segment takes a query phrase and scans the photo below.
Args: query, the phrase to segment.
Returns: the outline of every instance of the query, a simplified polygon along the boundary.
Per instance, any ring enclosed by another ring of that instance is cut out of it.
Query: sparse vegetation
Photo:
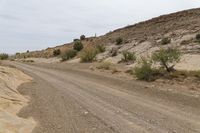
[[[65,61],[73,58],[77,55],[77,51],[72,49],[68,50],[62,55],[62,61]]]
[[[57,49],[53,51],[53,55],[55,56],[59,56],[61,53],[60,49]]]
[[[191,40],[184,40],[179,44],[184,45],[186,45],[190,43]]]
[[[93,62],[95,60],[97,53],[96,49],[92,48],[86,48],[88,49],[84,49],[81,54],[80,56],[81,60],[81,62]]]
[[[200,40],[200,34],[197,34],[196,36],[196,40]]]
[[[99,64],[100,65],[96,67],[99,69],[109,70],[112,64],[109,62],[101,62],[103,63]]]
[[[20,53],[18,52],[14,55],[16,56],[20,56]]]
[[[113,48],[110,52],[110,53],[112,57],[117,56],[118,50],[115,48]]]
[[[1,53],[0,56],[0,60],[7,60],[9,57],[9,55],[5,53]]]
[[[155,80],[155,76],[157,72],[156,70],[152,68],[152,61],[148,61],[148,59],[144,58],[142,58],[140,63],[139,66],[135,67],[134,69],[134,73],[136,77],[140,80],[151,81]]]
[[[136,59],[135,53],[130,52],[126,51],[123,51],[122,54],[123,56],[122,61],[125,62],[130,62],[130,61],[134,62]]]
[[[186,71],[180,70],[182,71],[176,71],[173,73],[171,73],[171,76],[178,78],[179,77],[187,78],[188,77],[195,77],[199,79],[200,79],[200,71]]]
[[[85,40],[86,39],[85,35],[81,35],[80,38],[80,40]]]
[[[116,45],[121,45],[123,42],[123,38],[119,37],[116,39]]]
[[[104,45],[100,44],[96,46],[97,51],[98,53],[102,53],[105,52],[106,48]]]
[[[174,69],[175,63],[179,62],[180,60],[180,55],[181,57],[180,51],[174,48],[169,48],[167,49],[162,49],[152,55],[152,58],[154,62],[156,62],[160,63],[161,66],[165,68],[168,72],[170,72]]]
[[[196,37],[197,42],[199,42],[200,44],[200,34],[197,34]]]
[[[77,40],[74,44],[73,48],[75,49],[73,50],[80,51],[84,48],[82,42],[78,41]]]
[[[22,60],[23,62],[28,63],[33,63],[35,61],[33,60]]]
[[[81,40],[80,39],[75,39],[72,41],[76,42]]]
[[[171,39],[167,37],[165,39],[164,37],[161,41],[162,46],[163,45],[167,45],[167,44],[171,43]]]

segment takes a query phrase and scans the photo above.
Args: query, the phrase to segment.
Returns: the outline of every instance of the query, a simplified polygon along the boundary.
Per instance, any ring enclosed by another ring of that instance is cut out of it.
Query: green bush
[[[74,44],[73,48],[75,49],[73,50],[80,51],[84,48],[82,43],[80,41],[76,41]]]
[[[20,56],[20,53],[18,52],[14,55],[16,56]]]
[[[123,42],[123,38],[119,37],[116,39],[116,45],[121,45]]]
[[[57,49],[53,51],[53,55],[56,56],[60,55],[61,53],[60,49]]]
[[[152,55],[152,59],[155,63],[156,62],[160,63],[161,66],[165,68],[168,72],[171,72],[173,69],[175,65],[175,63],[176,63],[180,61],[181,54],[179,50],[174,48],[169,48],[167,49],[162,49]]]
[[[62,55],[62,61],[65,61],[73,58],[77,55],[77,51],[72,49],[68,50]]]
[[[74,42],[80,41],[80,39],[73,39]]]
[[[9,57],[9,55],[5,53],[1,53],[0,56],[0,60],[7,60]]]
[[[152,68],[152,62],[147,60],[148,59],[142,58],[142,62],[141,60],[140,65],[134,68],[134,73],[136,77],[140,80],[151,81],[155,80],[156,70]]]
[[[171,43],[171,39],[166,37],[167,38],[163,38],[161,41],[161,44],[164,45]]]
[[[104,45],[97,45],[96,48],[98,53],[102,53],[105,52],[106,48]]]
[[[97,53],[96,49],[92,48],[87,48],[88,49],[84,49],[84,52],[83,50],[80,56],[81,60],[81,62],[91,62],[95,60]]]
[[[85,35],[81,35],[80,38],[80,40],[85,40],[86,39]]]
[[[122,54],[123,56],[122,61],[126,62],[133,61],[133,63],[136,59],[135,53],[132,53],[127,51],[123,51]]]
[[[196,36],[196,40],[200,41],[200,34],[197,34]]]

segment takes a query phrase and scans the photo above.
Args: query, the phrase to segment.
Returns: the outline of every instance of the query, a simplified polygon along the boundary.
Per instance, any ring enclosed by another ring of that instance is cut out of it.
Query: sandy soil
[[[33,130],[35,123],[33,120],[29,119],[23,119],[18,117],[17,114],[21,108],[27,105],[28,101],[28,99],[24,97],[17,91],[17,87],[23,83],[28,82],[30,82],[31,78],[15,68],[7,67],[0,66],[0,133],[29,133]]]
[[[182,94],[183,93],[169,91],[170,87],[167,90],[167,86],[154,86],[150,87],[148,83],[131,80],[127,80],[115,78],[106,75],[102,75],[92,72],[90,73],[84,70],[82,71],[76,63],[73,67],[65,64],[56,66],[56,65],[41,64],[39,65],[30,65],[19,63],[12,63],[16,66],[32,76],[35,82],[26,84],[20,87],[20,92],[31,97],[31,101],[29,105],[21,111],[19,115],[25,118],[32,117],[39,122],[33,132],[34,133],[200,133],[200,111],[199,113],[200,106],[200,98]]]
[[[191,71],[200,70],[200,55],[190,54],[185,54],[184,56],[183,54],[181,61],[176,65],[176,69],[182,70],[186,70]]]
[[[40,63],[56,63],[60,62],[61,58],[53,57],[55,58],[30,58],[22,59],[18,60],[23,62],[24,60],[24,62],[28,61],[32,61]]]

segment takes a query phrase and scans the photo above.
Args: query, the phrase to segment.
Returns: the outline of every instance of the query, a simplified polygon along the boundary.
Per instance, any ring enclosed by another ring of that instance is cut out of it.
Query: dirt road
[[[200,133],[200,98],[198,97],[186,96],[179,93],[174,93],[161,90],[158,88],[147,88],[145,83],[134,81],[121,80],[101,75],[90,73],[83,71],[77,70],[74,68],[62,69],[54,68],[50,66],[37,66],[18,63],[11,63],[15,66],[34,78],[34,83],[25,84],[20,87],[20,92],[31,97],[31,101],[29,105],[22,110],[18,115],[22,117],[32,117],[39,123],[33,132],[34,133]]]

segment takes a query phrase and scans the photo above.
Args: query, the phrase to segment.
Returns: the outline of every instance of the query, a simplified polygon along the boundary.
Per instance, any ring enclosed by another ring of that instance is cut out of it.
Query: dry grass
[[[112,65],[112,63],[108,62],[103,62],[101,63],[95,68],[99,69],[110,70]]]

